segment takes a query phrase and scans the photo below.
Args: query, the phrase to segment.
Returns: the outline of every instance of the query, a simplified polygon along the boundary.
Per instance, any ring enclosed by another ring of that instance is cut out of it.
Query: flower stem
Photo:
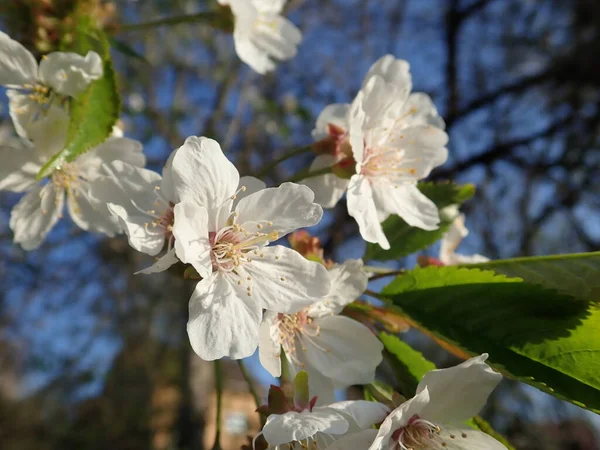
[[[309,178],[310,178],[331,173],[331,167],[325,167],[325,168],[314,171],[313,172],[301,171],[292,176],[291,178],[286,181],[290,182],[295,182]]]
[[[260,170],[258,172],[256,176],[258,179],[268,174],[278,165],[282,162],[295,156],[306,153],[310,152],[312,149],[312,145],[313,144],[294,149],[288,152],[277,158],[270,163],[265,166]]]
[[[258,409],[261,405],[261,401],[255,386],[254,381],[251,377],[245,365],[242,360],[237,360],[240,370],[248,386],[249,391],[253,398]],[[261,416],[261,422],[263,419]]]
[[[115,33],[147,30],[162,26],[170,26],[188,23],[207,22],[214,24],[216,27],[221,28],[223,18],[223,14],[216,12],[202,12],[195,14],[170,17],[159,19],[152,21],[134,24],[123,24],[115,27]]]
[[[223,383],[223,376],[221,368],[221,360],[215,360],[214,365],[215,387],[217,404],[216,407],[216,429],[214,443],[212,450],[222,450],[220,441],[221,437],[222,419],[222,405]]]

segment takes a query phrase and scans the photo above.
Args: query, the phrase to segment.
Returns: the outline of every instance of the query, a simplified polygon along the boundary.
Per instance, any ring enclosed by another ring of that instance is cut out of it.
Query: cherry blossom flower
[[[281,366],[280,353],[283,348],[292,376],[304,369],[309,374],[310,391],[319,398],[320,402],[328,403],[334,400],[334,389],[339,389],[356,384],[368,384],[374,380],[376,367],[381,363],[383,347],[381,343],[366,326],[357,321],[339,314],[346,305],[355,300],[365,291],[368,281],[367,275],[362,269],[362,260],[350,260],[329,270],[332,282],[331,292],[326,298],[294,314],[285,314],[266,311],[260,328],[259,355],[262,365],[275,377],[281,376]]]
[[[284,61],[293,58],[297,52],[297,47],[303,38],[299,29],[292,22],[280,15],[287,0],[219,0],[220,4],[229,6],[233,13],[235,22],[233,35],[236,51],[241,60],[247,64],[258,73],[264,74],[275,69],[277,61]]]
[[[11,211],[10,226],[14,233],[14,241],[27,250],[35,249],[62,216],[66,198],[66,205],[70,216],[74,223],[84,230],[100,232],[111,236],[120,230],[117,223],[109,214],[106,206],[91,196],[89,192],[92,186],[105,181],[100,169],[102,164],[117,159],[121,159],[135,165],[141,166],[145,164],[141,143],[127,138],[109,137],[105,142],[83,154],[71,162],[65,162],[58,167],[44,180],[38,182],[35,177],[46,161],[64,146],[69,119],[66,113],[58,107],[51,107],[46,118],[37,122],[31,130],[32,142],[21,140],[21,147],[0,146],[0,190],[27,193]]]
[[[51,105],[55,105],[61,97],[74,97],[83,91],[94,80],[101,78],[103,74],[102,60],[98,54],[92,51],[88,52],[85,57],[75,53],[63,52],[54,52],[44,56],[39,64],[34,57],[26,48],[6,34],[0,31],[0,84],[9,88],[7,94],[10,100],[10,114],[18,134],[23,137],[28,137],[28,127],[46,113]]]
[[[419,383],[415,397],[407,401],[391,412],[382,424],[374,441],[368,450],[387,450],[391,449],[404,450],[443,450],[447,449],[462,450],[506,450],[505,446],[487,434],[467,427],[461,424],[475,415],[483,408],[488,397],[502,379],[501,375],[493,371],[485,362],[488,356],[484,354],[478,357],[472,358],[455,367],[428,372]]]
[[[310,406],[306,409],[290,411],[283,414],[273,414],[269,416],[261,433],[269,445],[269,450],[300,450],[304,449],[319,450],[330,450],[348,448],[359,450],[367,450],[378,431],[369,429],[373,425],[382,421],[389,411],[386,406],[379,403],[359,400],[360,401],[345,401],[319,407]]]
[[[202,359],[211,360],[227,356],[238,359],[251,355],[257,347],[259,327],[263,309],[284,313],[293,313],[317,301],[330,291],[330,279],[326,269],[320,263],[308,261],[295,251],[282,246],[267,246],[272,242],[300,227],[307,227],[316,224],[322,216],[322,208],[313,202],[314,195],[308,187],[286,182],[277,188],[265,188],[263,183],[255,179],[241,187],[238,171],[225,156],[217,142],[207,138],[190,137],[176,153],[173,160],[172,176],[181,202],[175,205],[173,232],[176,255],[181,261],[192,265],[203,279],[198,284],[190,300],[188,330],[191,346]]]
[[[313,135],[319,142],[316,146],[317,150],[326,152],[316,157],[311,167],[312,171],[330,166],[333,173],[308,179],[303,182],[314,190],[318,202],[326,207],[332,207],[347,192],[348,212],[357,221],[362,237],[369,242],[376,243],[388,250],[389,244],[380,224],[391,214],[396,214],[405,220],[409,225],[428,230],[437,229],[439,222],[439,214],[436,205],[421,193],[416,186],[417,181],[428,176],[432,169],[444,163],[447,158],[447,135],[443,130],[444,124],[428,96],[420,93],[411,94],[412,86],[408,63],[387,54],[374,64],[365,78],[362,88],[351,105],[339,104],[330,105],[320,114]]]

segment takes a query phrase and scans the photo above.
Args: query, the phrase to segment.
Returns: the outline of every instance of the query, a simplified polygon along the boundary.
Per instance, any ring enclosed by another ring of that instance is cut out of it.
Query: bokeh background
[[[591,251],[600,248],[600,57],[600,2],[591,0],[289,0],[289,17],[305,32],[298,56],[266,77],[255,74],[235,57],[231,36],[200,22],[140,30],[117,29],[113,37],[136,51],[143,59],[113,51],[123,103],[122,125],[127,136],[142,140],[150,167],[159,171],[170,152],[192,134],[216,137],[242,173],[248,175],[288,149],[311,143],[310,133],[318,113],[327,103],[351,101],[371,63],[387,52],[410,61],[415,89],[429,93],[446,121],[450,139],[448,164],[433,172],[431,179],[476,183],[478,193],[464,208],[471,233],[460,249],[463,253],[480,253],[493,258]],[[214,419],[212,367],[193,354],[186,335],[187,301],[194,284],[170,272],[152,276],[132,275],[150,260],[129,248],[125,239],[86,234],[64,219],[40,248],[27,254],[14,244],[7,220],[18,195],[0,192],[0,448],[12,450],[128,449],[185,450],[211,448]],[[598,450],[598,417],[515,382],[505,381],[491,399],[484,416],[520,449]],[[44,43],[52,40],[57,11],[67,9],[75,0],[3,0],[0,4],[0,28],[33,49],[44,51]],[[106,25],[143,23],[163,17],[190,15],[215,6],[206,0],[83,0]],[[256,426],[254,406],[235,364],[225,364],[225,450],[237,447]],[[328,256],[338,261],[361,256],[364,246],[342,200],[317,229]],[[458,362],[414,330],[402,335],[442,367]],[[301,155],[278,168],[266,181],[275,185],[310,163],[311,155]],[[6,113],[6,97],[2,91],[1,139],[8,139],[13,130]],[[262,387],[271,381],[253,358],[248,365]],[[416,260],[409,258],[396,264],[411,267]]]

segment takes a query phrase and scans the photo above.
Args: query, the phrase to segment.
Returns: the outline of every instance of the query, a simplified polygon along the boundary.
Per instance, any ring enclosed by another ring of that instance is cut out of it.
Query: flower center
[[[295,364],[304,367],[305,365],[297,356],[298,350],[306,351],[307,349],[303,343],[308,343],[327,353],[330,350],[323,348],[314,341],[320,334],[320,326],[316,323],[312,317],[308,316],[307,309],[294,314],[278,314],[278,318],[279,342],[288,356]],[[299,337],[303,337],[305,342],[299,341]],[[299,349],[298,345],[303,345]]]
[[[162,194],[160,190],[160,186],[155,186],[154,189],[155,199],[153,203],[153,209],[146,210],[137,205],[132,199],[131,202],[136,209],[146,216],[149,216],[152,220],[143,224],[147,233],[152,236],[157,236],[162,235],[168,242],[168,250],[171,250],[174,238],[172,234],[172,230],[174,221],[174,203],[166,199]]]
[[[252,262],[252,257],[257,257],[264,258],[265,254],[261,252],[262,247],[279,238],[279,233],[275,231],[263,232],[262,229],[273,226],[272,221],[261,221],[242,225],[235,223],[237,216],[237,212],[233,212],[228,221],[229,224],[218,231],[209,233],[209,240],[212,247],[211,256],[213,271],[220,271],[233,274],[239,276],[238,268],[244,264]],[[249,297],[252,293],[251,286],[247,286],[247,293]],[[241,276],[236,283],[241,286],[243,282]],[[248,276],[245,278],[249,283],[252,277]],[[251,225],[254,230],[244,228]]]
[[[396,185],[407,181],[415,182],[411,179],[417,175],[417,169],[413,167],[406,167],[407,163],[411,163],[404,156],[405,151],[396,147],[375,147],[367,148],[365,152],[365,157],[362,164],[361,173],[367,177],[371,178],[386,178]]]
[[[23,86],[29,92],[28,99],[35,103],[43,106],[49,104],[51,101],[53,92],[50,88],[42,84],[37,83],[33,85],[27,84]]]
[[[67,189],[77,182],[79,178],[75,164],[71,163],[63,163],[60,167],[53,171],[51,178],[51,182],[56,186],[62,188]]]
[[[392,437],[396,442],[396,450],[442,450],[448,447],[448,443],[441,434],[441,428],[438,426],[426,420],[422,419],[417,415],[413,415],[407,425],[398,429],[394,432]],[[450,433],[448,436],[452,441],[458,437],[467,438],[467,434],[463,432],[458,436]]]

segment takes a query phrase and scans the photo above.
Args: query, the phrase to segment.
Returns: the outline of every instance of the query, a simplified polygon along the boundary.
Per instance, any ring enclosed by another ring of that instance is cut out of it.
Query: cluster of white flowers
[[[7,86],[11,115],[18,137],[0,145],[0,190],[26,193],[11,211],[10,225],[16,242],[28,251],[38,247],[63,214],[65,202],[72,221],[82,229],[110,235],[125,233],[132,248],[156,258],[155,263],[138,273],[153,274],[179,264],[199,280],[189,301],[188,335],[193,350],[204,360],[248,358],[257,350],[263,367],[273,376],[281,377],[283,357],[292,376],[306,372],[314,401],[269,417],[260,435],[272,449],[357,449],[382,450],[501,449],[505,447],[490,437],[461,424],[479,411],[501,377],[485,365],[486,354],[453,368],[431,372],[420,382],[416,395],[392,411],[386,405],[365,401],[333,402],[335,389],[374,382],[384,347],[371,328],[342,314],[344,308],[365,293],[369,279],[360,259],[334,265],[276,242],[297,229],[317,225],[323,214],[322,207],[331,208],[346,194],[349,214],[357,221],[363,239],[389,249],[390,245],[380,224],[392,214],[399,216],[410,225],[427,230],[437,229],[441,218],[436,205],[419,191],[416,183],[447,159],[445,126],[428,95],[413,92],[408,62],[386,55],[371,67],[353,103],[330,105],[319,116],[313,135],[318,154],[310,170],[331,169],[331,173],[306,178],[301,185],[289,182],[269,188],[259,179],[241,176],[215,140],[192,136],[170,155],[161,175],[146,168],[141,143],[124,137],[118,128],[101,144],[73,160],[63,162],[41,181],[37,177],[43,165],[67,145],[70,100],[103,76],[103,62],[98,54],[51,53],[38,62],[23,46],[0,31],[0,84]],[[234,41],[240,58],[261,74],[273,69],[276,61],[292,58],[301,39],[300,31],[281,15],[285,0],[218,0],[230,8],[235,19]],[[466,257],[454,253],[466,230],[463,217],[456,208],[445,212],[457,218],[442,242],[440,265],[485,261],[482,256]]]
[[[304,181],[315,193],[317,202],[327,208],[333,207],[346,192],[348,213],[356,220],[362,237],[368,242],[377,243],[384,249],[391,248],[380,224],[392,214],[398,215],[410,225],[427,230],[437,229],[440,221],[437,206],[418,190],[417,181],[427,177],[432,169],[444,163],[448,155],[446,145],[448,137],[444,130],[445,125],[429,97],[422,93],[411,93],[412,83],[408,62],[386,55],[377,61],[368,71],[361,89],[351,104],[335,104],[327,106],[320,115],[313,133],[314,138],[322,141],[322,155],[317,156],[312,165],[312,171],[332,166],[332,173],[311,178]]]
[[[270,414],[261,433],[271,450],[299,450],[303,449],[322,450],[427,450],[507,450],[504,445],[486,433],[466,425],[467,421],[481,411],[489,396],[503,377],[492,370],[485,362],[488,356],[484,354],[470,359],[455,367],[428,372],[419,383],[414,397],[402,403],[392,410],[383,404],[369,401],[344,401],[314,408],[314,401],[302,408],[295,408],[280,414]],[[378,430],[372,427],[380,424]]]

